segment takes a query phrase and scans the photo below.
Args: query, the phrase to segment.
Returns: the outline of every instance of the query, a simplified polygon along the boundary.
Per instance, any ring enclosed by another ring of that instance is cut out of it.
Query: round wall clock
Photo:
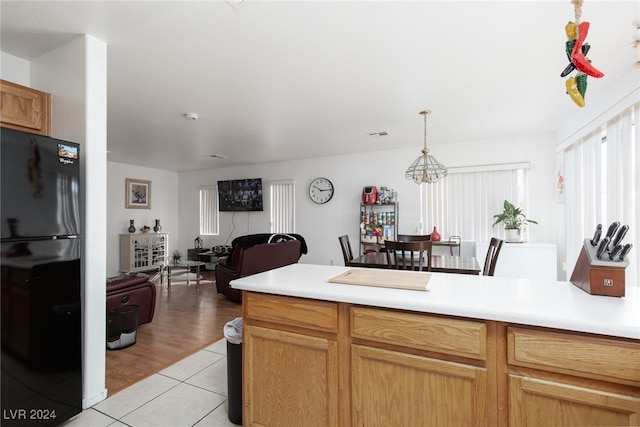
[[[312,201],[319,204],[323,204],[328,202],[332,197],[334,193],[334,187],[331,181],[325,178],[320,177],[314,179],[311,183],[309,187],[309,195]]]

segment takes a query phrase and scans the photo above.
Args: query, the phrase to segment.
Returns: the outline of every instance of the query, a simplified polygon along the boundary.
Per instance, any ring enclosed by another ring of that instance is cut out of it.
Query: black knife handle
[[[621,245],[617,245],[612,249],[610,250],[609,254],[609,258],[610,260],[614,260],[615,258],[622,249],[622,247]]]
[[[613,239],[614,235],[616,231],[620,225],[619,221],[614,221],[609,227],[607,233],[605,237],[609,237],[610,240]]]
[[[598,243],[600,239],[602,231],[602,224],[598,224],[594,233],[594,235],[591,241],[590,242],[592,246],[596,246]]]
[[[633,246],[633,244],[629,243],[625,244],[619,255],[619,260],[622,262],[630,250]]]
[[[612,241],[611,246],[612,247],[619,245],[625,236],[630,226],[626,225],[622,225],[624,226],[620,227],[615,237]]]
[[[596,253],[596,257],[600,260],[605,251],[610,241],[610,239],[607,235],[605,238],[603,238],[599,245]]]

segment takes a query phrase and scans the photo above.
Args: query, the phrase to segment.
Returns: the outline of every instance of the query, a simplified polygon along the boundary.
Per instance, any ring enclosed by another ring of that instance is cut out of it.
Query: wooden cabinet
[[[243,334],[244,356],[244,425],[282,426],[313,425],[496,425],[496,396],[492,357],[487,355],[487,328],[483,322],[364,307],[347,304],[252,293],[245,293]]]
[[[42,135],[50,136],[50,105],[51,101],[50,94],[3,80],[0,80],[0,126]]]
[[[640,341],[509,324],[499,322],[362,306],[345,303],[280,296],[245,291],[243,299],[244,391],[244,425],[276,426],[319,425],[357,426],[462,425],[487,426],[553,425],[572,426],[595,425],[601,426],[640,425]]]
[[[431,425],[495,425],[496,394],[488,390],[495,375],[492,369],[487,366],[487,328],[484,322],[390,310],[355,306],[351,307],[350,322],[351,337],[354,343],[351,349],[351,377],[352,425],[382,425],[386,426]]]
[[[279,426],[338,426],[338,407],[339,401],[338,378],[338,354],[336,337],[337,327],[337,304],[272,296],[256,297],[251,295],[244,300],[243,343],[244,348],[243,371],[244,425]],[[302,327],[291,328],[294,324]]]
[[[169,237],[168,233],[144,233],[140,234],[120,234],[120,272],[132,272],[145,271],[157,269],[160,262],[168,262],[169,244]]]
[[[205,252],[207,252],[211,249],[205,248],[198,248],[196,249],[188,249],[187,252],[187,259],[191,261],[202,261],[201,257],[198,255]]]
[[[507,385],[509,392],[509,424],[514,425],[552,425],[575,426],[589,425],[608,426],[640,426],[640,343],[634,341],[518,327],[507,327],[507,354],[509,366]]]

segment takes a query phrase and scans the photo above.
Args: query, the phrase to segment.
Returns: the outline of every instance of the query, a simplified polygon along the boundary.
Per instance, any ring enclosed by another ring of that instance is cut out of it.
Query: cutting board
[[[333,283],[381,287],[414,290],[426,291],[430,290],[429,281],[431,274],[423,272],[392,270],[365,268],[353,268],[330,278],[326,281]]]

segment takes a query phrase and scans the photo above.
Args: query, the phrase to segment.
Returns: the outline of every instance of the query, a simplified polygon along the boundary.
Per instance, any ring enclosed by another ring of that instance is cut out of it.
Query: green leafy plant
[[[174,250],[172,254],[172,257],[174,262],[178,262],[181,260],[182,256],[181,252],[178,250]]]
[[[493,227],[494,226],[500,223],[504,224],[505,229],[520,229],[524,226],[528,224],[538,224],[536,221],[529,219],[522,213],[521,209],[517,207],[508,201],[506,199],[504,202],[503,209],[504,209],[502,213],[494,215],[495,222],[493,223]]]

